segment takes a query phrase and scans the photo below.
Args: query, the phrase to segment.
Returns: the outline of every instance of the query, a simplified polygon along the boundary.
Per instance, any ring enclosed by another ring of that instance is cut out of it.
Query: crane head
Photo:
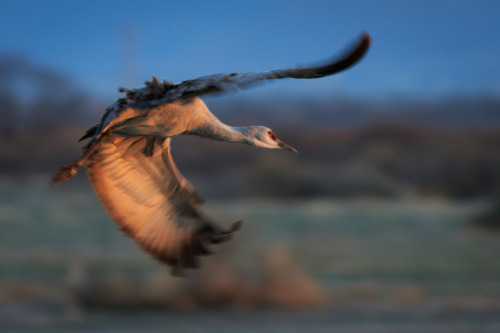
[[[271,149],[283,149],[291,151],[297,153],[297,150],[286,144],[277,137],[272,130],[266,127],[260,126],[251,126],[249,133],[249,144],[259,147]]]

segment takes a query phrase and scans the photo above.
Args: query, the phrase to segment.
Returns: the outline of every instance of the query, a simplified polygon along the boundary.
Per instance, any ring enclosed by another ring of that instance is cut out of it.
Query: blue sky
[[[330,58],[365,30],[372,35],[373,45],[367,57],[356,67],[337,76],[315,80],[288,80],[257,88],[249,95],[285,94],[299,96],[349,96],[365,98],[383,98],[400,97],[421,98],[466,95],[500,96],[500,1],[363,1],[359,0],[343,1],[127,1],[48,1],[0,0],[0,55],[17,55],[66,75],[84,89],[98,98],[111,99],[117,97],[116,86],[138,87],[153,75],[176,82],[207,74],[267,70],[311,63]]]

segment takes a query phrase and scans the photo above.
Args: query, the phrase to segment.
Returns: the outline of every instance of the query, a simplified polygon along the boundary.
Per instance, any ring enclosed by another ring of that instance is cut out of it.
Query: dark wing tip
[[[228,230],[215,232],[210,235],[210,240],[212,244],[217,244],[225,242],[230,240],[231,239],[233,234],[240,229],[242,224],[242,220],[239,220],[231,225],[231,226]]]
[[[200,267],[198,257],[208,255],[213,253],[209,250],[209,246],[226,242],[230,240],[233,234],[241,228],[242,220],[232,223],[230,228],[226,230],[220,230],[217,226],[207,223],[202,226],[198,230],[194,230],[180,240],[176,252],[166,252],[164,248],[157,248],[149,244],[138,242],[142,247],[156,259],[172,267],[172,275],[180,277],[185,276],[185,269],[195,269]]]
[[[371,42],[371,37],[367,32],[363,32],[359,40],[354,47],[349,48],[347,52],[339,58],[329,62],[325,65],[307,68],[297,68],[287,71],[286,76],[293,78],[318,78],[338,73],[349,68],[363,58],[370,46]]]
[[[347,52],[347,55],[337,62],[336,66],[338,66],[334,73],[341,71],[350,67],[355,64],[364,57],[370,46],[372,41],[371,36],[367,32],[363,32],[359,41],[354,48],[352,48],[350,52]]]
[[[241,227],[243,223],[243,220],[241,220],[234,222],[231,226],[231,227],[228,231],[228,233],[234,233],[234,232],[239,230]]]
[[[350,48],[341,59],[336,61],[321,68],[324,72],[319,74],[323,75],[330,75],[347,69],[361,60],[368,50],[371,44],[371,36],[367,32],[363,32],[359,40],[354,47]]]
[[[362,39],[363,43],[367,43],[369,47],[369,43],[370,44],[372,39],[371,38],[370,34],[368,32],[364,31],[362,34]]]
[[[358,45],[359,52],[361,53],[360,56],[360,58],[366,53],[370,46],[372,42],[372,40],[371,36],[368,32],[364,31],[361,36],[360,41]]]

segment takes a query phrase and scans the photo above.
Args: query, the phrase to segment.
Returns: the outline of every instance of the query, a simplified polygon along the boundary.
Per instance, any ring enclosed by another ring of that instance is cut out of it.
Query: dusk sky
[[[117,86],[138,87],[153,75],[176,82],[209,74],[271,70],[326,60],[343,50],[365,30],[372,35],[373,45],[365,59],[354,68],[336,76],[315,80],[287,80],[260,87],[244,94],[292,94],[299,97],[312,95],[372,98],[435,98],[460,95],[500,97],[500,1],[271,1],[28,1],[0,0],[0,56],[18,56],[67,76],[84,90],[100,99],[118,98]]]

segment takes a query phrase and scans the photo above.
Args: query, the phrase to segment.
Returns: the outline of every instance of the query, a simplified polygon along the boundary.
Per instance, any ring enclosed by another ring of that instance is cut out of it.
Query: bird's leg
[[[57,174],[53,176],[50,182],[51,185],[55,185],[61,182],[68,180],[74,176],[77,172],[79,168],[83,165],[84,161],[84,159],[80,158],[76,160],[69,164],[63,165],[60,170]]]
[[[146,137],[146,144],[142,151],[144,155],[144,156],[149,157],[153,155],[154,151],[154,147],[156,138],[147,136],[149,137]]]

